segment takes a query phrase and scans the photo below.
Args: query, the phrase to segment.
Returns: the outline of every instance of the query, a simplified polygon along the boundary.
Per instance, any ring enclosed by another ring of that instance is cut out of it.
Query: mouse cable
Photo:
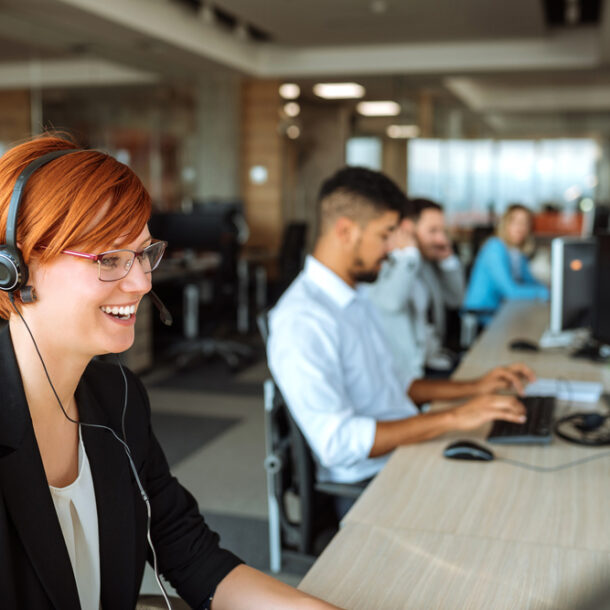
[[[512,458],[496,458],[495,461],[507,463],[511,465],[520,467],[537,472],[541,472],[546,473],[555,472],[571,468],[584,463],[607,457],[610,457],[610,451],[605,451],[605,452],[583,458],[570,462],[556,466],[550,467],[542,467],[511,459]]]
[[[14,302],[14,295],[9,293],[9,299],[13,308],[25,326],[32,341],[45,373],[48,382],[64,416],[71,422],[81,426],[102,429],[110,432],[113,436],[122,446],[125,452],[141,496],[146,506],[147,512],[147,540],[152,552],[153,558],[153,567],[155,574],[156,581],[161,591],[168,610],[172,610],[172,606],[165,589],[160,579],[157,566],[157,558],[151,536],[151,508],[149,499],[139,477],[131,455],[131,451],[125,440],[121,439],[112,428],[99,424],[84,423],[70,417],[67,413],[60,398],[57,393],[37,343],[29,326]],[[127,405],[127,379],[119,358],[119,366],[125,382],[125,392],[122,417],[122,427],[123,437],[125,437],[125,413]]]

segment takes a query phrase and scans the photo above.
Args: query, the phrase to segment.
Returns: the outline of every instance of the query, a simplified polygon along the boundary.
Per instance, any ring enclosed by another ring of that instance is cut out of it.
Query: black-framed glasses
[[[157,268],[162,258],[167,245],[166,241],[156,240],[141,251],[135,251],[127,249],[120,249],[103,252],[99,254],[84,253],[70,250],[62,250],[63,254],[89,259],[98,263],[98,277],[100,281],[109,282],[120,280],[126,277],[132,267],[134,262],[137,257],[145,273],[150,273]]]

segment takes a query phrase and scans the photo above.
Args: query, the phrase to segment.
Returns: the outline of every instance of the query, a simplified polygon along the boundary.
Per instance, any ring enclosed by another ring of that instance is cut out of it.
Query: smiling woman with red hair
[[[151,428],[149,400],[139,379],[121,367],[93,360],[96,355],[122,352],[133,343],[136,314],[140,301],[151,288],[151,274],[163,255],[165,243],[153,240],[146,226],[151,207],[149,195],[131,169],[102,152],[78,149],[73,142],[48,135],[17,146],[0,158],[0,235],[7,235],[7,244],[0,251],[0,313],[9,323],[0,334],[0,373],[3,389],[0,399],[0,587],[3,609],[127,609],[135,606],[147,557],[193,608],[233,609],[260,608],[334,608],[242,564],[236,556],[218,546],[218,536],[207,527],[192,496],[174,478]],[[13,196],[24,184],[21,199]],[[16,230],[12,219],[18,210]]]

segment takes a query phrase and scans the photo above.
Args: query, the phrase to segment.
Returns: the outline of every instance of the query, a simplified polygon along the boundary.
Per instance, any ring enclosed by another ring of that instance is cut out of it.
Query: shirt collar
[[[305,262],[304,271],[306,278],[313,283],[328,296],[341,308],[347,307],[357,296],[357,292],[326,266],[311,255],[307,255]]]

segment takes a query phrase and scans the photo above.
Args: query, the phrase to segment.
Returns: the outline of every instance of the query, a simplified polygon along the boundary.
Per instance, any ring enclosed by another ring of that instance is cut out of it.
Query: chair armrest
[[[334,496],[353,498],[358,498],[365,488],[357,484],[338,483],[328,482],[317,482],[315,485],[315,489],[319,492]]]

